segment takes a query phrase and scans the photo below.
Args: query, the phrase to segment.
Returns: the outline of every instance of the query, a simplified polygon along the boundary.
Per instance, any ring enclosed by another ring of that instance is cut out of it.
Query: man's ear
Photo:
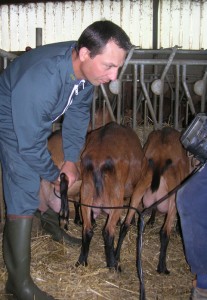
[[[90,57],[90,51],[87,49],[89,48],[83,47],[79,50],[79,57],[81,61],[84,61]]]

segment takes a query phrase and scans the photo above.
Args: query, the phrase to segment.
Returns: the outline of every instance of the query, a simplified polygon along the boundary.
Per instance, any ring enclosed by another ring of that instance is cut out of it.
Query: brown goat
[[[93,235],[93,227],[91,221],[91,210],[95,219],[102,210],[108,215],[103,231],[103,237],[105,245],[105,251],[107,267],[112,268],[119,269],[117,261],[115,257],[114,247],[115,229],[121,214],[121,209],[110,209],[110,207],[123,207],[124,201],[124,197],[131,197],[141,174],[141,166],[144,155],[142,147],[138,137],[131,128],[119,125],[114,121],[88,134],[85,150],[83,151],[81,159],[81,175],[82,179],[81,192],[81,209],[83,221],[82,242],[81,252],[76,266],[80,265],[87,265],[88,256],[90,243]],[[95,206],[93,208],[83,205]]]
[[[45,212],[48,208],[48,206],[54,210],[54,211],[59,213],[60,209],[61,203],[60,199],[54,194],[54,189],[53,184],[45,180],[41,180],[40,193],[40,205],[39,207],[40,211]],[[48,149],[51,155],[51,157],[55,164],[60,170],[64,162],[64,158],[62,140],[62,134],[61,130],[57,130],[49,137],[48,142]],[[74,205],[75,209],[75,217],[74,221],[77,225],[82,223],[81,218],[79,212],[80,188],[81,184],[81,180],[77,180],[73,185],[68,191],[68,197],[75,201]],[[108,123],[112,120],[110,116],[109,112],[107,108],[104,109],[100,106],[95,113],[95,125],[94,123],[95,129],[100,127],[104,124]],[[91,121],[88,127],[88,132],[92,131],[92,126]],[[79,170],[79,161],[77,164]]]
[[[140,180],[137,185],[131,199],[131,206],[137,208],[143,199],[143,204],[145,208],[149,207],[181,183],[184,178],[190,173],[190,162],[185,150],[182,146],[180,140],[180,133],[174,129],[169,127],[166,127],[161,130],[156,130],[150,133],[144,147],[145,159],[145,169]],[[160,241],[161,243],[159,261],[157,269],[158,273],[163,273],[168,274],[169,272],[166,265],[166,253],[172,226],[175,220],[177,209],[176,211],[175,193],[157,206],[157,210],[166,215],[165,221],[160,232]],[[116,250],[116,259],[120,260],[120,254],[121,246],[129,228],[131,220],[135,214],[135,210],[128,210],[126,218],[121,227],[120,232],[119,239]]]
[[[54,187],[52,183],[43,179],[41,180],[40,191],[40,204],[39,208],[41,212],[45,212],[48,208],[48,206],[54,210],[55,212],[59,213],[61,205],[61,201],[60,200],[54,193]],[[64,158],[62,142],[62,134],[60,129],[52,134],[48,140],[48,149],[51,154],[51,157],[57,167],[60,169],[64,162]],[[72,198],[73,200],[77,201],[77,205],[75,204],[74,203],[75,209],[75,218],[74,223],[79,223],[80,222],[80,218],[78,213],[79,209],[78,205],[80,196],[80,190],[81,180],[79,180],[74,183],[70,189],[68,189],[68,198]],[[77,164],[78,170],[79,168],[79,161]]]

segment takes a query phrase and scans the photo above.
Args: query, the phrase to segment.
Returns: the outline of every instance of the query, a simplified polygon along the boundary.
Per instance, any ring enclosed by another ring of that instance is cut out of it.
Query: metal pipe
[[[3,59],[3,67],[5,70],[8,64],[8,59],[9,58],[5,57]]]
[[[134,52],[134,54],[140,54],[138,55],[145,54],[171,54],[171,48],[159,49],[140,49],[139,47],[135,47]],[[186,55],[186,54],[201,55],[207,55],[207,50],[183,50],[181,49],[177,51],[177,54],[181,54]]]
[[[2,49],[0,49],[0,55],[1,57],[5,57],[10,60],[12,60],[16,58],[17,56],[18,58],[18,56],[12,53],[6,51]]]
[[[206,69],[202,80],[203,82],[203,89],[201,99],[201,112],[205,112],[205,107],[206,97],[206,93],[207,77],[207,67]]]
[[[148,108],[149,110],[154,123],[155,128],[158,128],[158,125],[155,114],[154,113],[152,105],[146,88],[144,81],[144,65],[141,65],[140,68],[140,81],[142,88],[144,94],[147,102]]]
[[[175,88],[175,100],[174,117],[174,128],[177,129],[178,129],[179,125],[178,126],[178,121],[179,105],[179,86],[180,82],[179,84],[180,70],[180,66],[178,65],[176,65],[176,71]]]
[[[128,62],[129,65],[133,64],[154,65],[163,65],[168,63],[168,60],[166,59],[155,59],[157,60],[151,59],[133,59]],[[207,60],[196,60],[178,59],[174,59],[171,64],[172,65],[207,65]]]
[[[181,66],[183,67],[182,74],[182,82],[186,96],[187,97],[190,108],[192,114],[195,115],[195,110],[193,102],[186,82],[186,65]]]
[[[159,4],[159,0],[154,0],[153,3],[153,26],[152,30],[153,34],[152,45],[153,45],[153,49],[157,49],[158,45],[158,14]]]
[[[103,84],[99,85],[101,86],[101,88],[104,98],[106,102],[106,105],[108,109],[110,116],[114,122],[115,121],[116,121],[115,117],[112,110],[111,105],[106,92],[105,88]]]
[[[163,109],[164,93],[164,81],[167,73],[171,65],[175,55],[178,47],[176,46],[172,48],[172,53],[171,53],[167,63],[161,76],[160,83],[161,81],[160,90],[159,107],[159,125],[161,126],[163,122]]]
[[[36,28],[36,47],[42,46],[42,28]]]
[[[117,123],[120,124],[121,122],[121,109],[122,93],[122,88],[121,81],[124,73],[133,54],[135,47],[136,46],[132,46],[126,58],[123,66],[118,77],[118,89],[117,106]]]
[[[95,129],[95,119],[96,103],[98,91],[98,87],[95,87],[94,93],[93,96],[92,107],[92,111],[91,115],[92,113],[91,120],[92,130]]]
[[[173,46],[172,53],[171,52],[170,56],[167,63],[161,76],[161,80],[164,81],[164,79],[171,65],[177,50],[177,47],[179,46],[175,46],[174,48]]]
[[[133,122],[132,126],[134,130],[135,129],[137,124],[137,117],[136,119],[137,113],[137,80],[138,74],[137,70],[138,66],[136,65],[134,65],[134,72],[133,89]]]
[[[131,58],[136,47],[134,46],[132,46],[126,58],[123,66],[120,72],[118,79],[121,80],[126,69]]]

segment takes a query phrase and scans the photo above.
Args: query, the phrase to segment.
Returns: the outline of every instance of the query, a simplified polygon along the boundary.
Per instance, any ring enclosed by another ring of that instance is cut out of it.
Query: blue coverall
[[[0,157],[3,173],[3,183],[7,214],[24,216],[34,214],[39,205],[39,197],[40,177],[52,182],[58,178],[59,171],[53,162],[47,148],[47,140],[52,131],[52,123],[59,118],[60,115],[64,114],[64,119],[62,128],[64,155],[64,159],[76,162],[79,158],[80,152],[84,144],[88,125],[90,118],[90,111],[93,95],[94,88],[88,81],[76,79],[72,64],[72,50],[75,46],[76,42],[72,41],[46,45],[25,53],[13,61],[0,76]]]
[[[207,194],[207,164],[202,169],[193,175],[186,183],[177,193],[177,206],[181,221],[185,250],[187,260],[191,269],[191,272],[195,274],[207,274],[207,200],[206,202]]]

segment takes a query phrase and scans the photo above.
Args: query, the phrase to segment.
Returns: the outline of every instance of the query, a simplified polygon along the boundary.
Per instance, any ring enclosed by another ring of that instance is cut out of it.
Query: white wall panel
[[[74,1],[37,3],[10,5],[0,5],[0,48],[9,51],[22,51],[27,46],[36,47],[36,28],[39,27],[43,30],[42,44],[77,39],[83,30],[90,24],[95,21],[102,19],[109,19],[121,26],[127,33],[130,37],[133,44],[142,48],[147,49],[152,48],[153,0],[94,0],[80,1]],[[207,37],[206,33],[207,23],[207,0],[160,0],[158,20],[158,48],[162,47],[167,48],[177,45],[182,46],[183,49],[196,49],[207,48]]]
[[[205,0],[164,0],[160,0],[159,19],[159,37],[158,48],[161,47],[167,48],[176,45],[182,46],[183,49],[196,49],[207,48],[207,36],[205,30],[207,23],[207,1]]]
[[[0,7],[1,8],[0,11],[0,44],[1,45],[5,47],[2,49],[9,50],[10,50],[10,38],[8,36],[9,30],[10,32],[9,23],[9,6],[4,5]],[[0,47],[1,48],[2,48],[1,46]]]

